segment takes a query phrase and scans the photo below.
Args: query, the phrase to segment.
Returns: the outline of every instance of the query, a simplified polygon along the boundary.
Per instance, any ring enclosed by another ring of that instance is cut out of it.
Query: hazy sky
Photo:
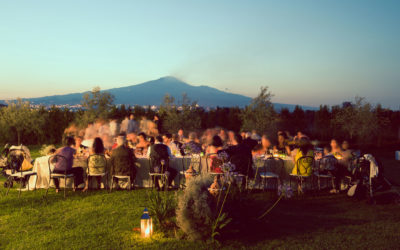
[[[286,1],[184,0],[180,1],[86,0],[67,1],[55,0],[44,1],[0,0],[0,99],[23,97],[30,97],[86,91],[97,85],[104,89],[131,85],[169,75],[175,76],[194,85],[208,85],[219,89],[254,97],[259,91],[260,86],[268,86],[275,96],[272,101],[317,106],[321,104],[338,104],[346,100],[352,100],[356,95],[366,97],[368,101],[397,109],[400,105],[400,1],[337,0],[317,1],[296,0]]]

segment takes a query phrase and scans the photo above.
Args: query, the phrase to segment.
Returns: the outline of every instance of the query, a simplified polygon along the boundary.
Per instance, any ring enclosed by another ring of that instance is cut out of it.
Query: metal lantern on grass
[[[146,208],[145,208],[141,217],[141,237],[144,238],[148,238],[152,236],[153,230],[152,219],[149,215],[148,209]]]

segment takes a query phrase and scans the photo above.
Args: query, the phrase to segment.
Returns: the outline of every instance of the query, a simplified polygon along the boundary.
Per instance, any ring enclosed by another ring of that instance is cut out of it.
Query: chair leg
[[[320,182],[320,178],[318,175],[317,179],[318,177],[318,189],[320,192],[321,188]]]
[[[67,189],[66,184],[66,179],[68,178],[64,178],[64,198],[66,198],[66,187]]]
[[[21,176],[19,183],[20,181],[19,194],[18,192],[18,197],[20,197],[21,193],[22,186],[23,180],[23,179]]]
[[[110,193],[112,192],[113,186],[114,178],[112,175],[111,180]]]
[[[132,178],[128,177],[128,189],[130,192],[131,188],[131,179]]]
[[[8,188],[6,193],[6,197],[8,195],[11,185],[11,178],[13,177],[9,176],[7,180],[8,184]]]

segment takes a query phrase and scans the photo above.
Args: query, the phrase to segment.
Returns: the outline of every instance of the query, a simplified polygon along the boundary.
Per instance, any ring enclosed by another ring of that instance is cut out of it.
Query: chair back
[[[325,170],[326,171],[332,171],[336,169],[337,169],[338,165],[338,160],[332,155],[326,155],[328,156],[323,156],[319,161],[318,167],[318,171],[320,172]]]
[[[54,167],[59,166],[64,166],[65,171],[64,173],[66,176],[67,172],[67,168],[68,162],[67,158],[61,155],[51,155],[53,156],[49,157],[48,164],[50,179],[51,177],[52,172],[51,169],[51,165],[54,165]]]
[[[164,173],[167,169],[169,165],[169,158],[164,158],[160,157],[158,158],[154,157],[150,157],[149,159],[150,167],[150,173]]]
[[[266,172],[272,172],[277,174],[281,174],[284,169],[284,162],[281,158],[277,157],[270,157],[265,160],[265,168]]]
[[[206,158],[207,172],[213,172],[223,165],[225,162],[224,160],[219,157],[218,153],[210,153],[206,155]]]
[[[314,161],[315,163],[314,157],[310,156],[303,156],[299,158],[296,163],[297,171],[297,175],[306,176],[310,176],[312,173],[314,166]]]
[[[89,175],[91,174],[90,169],[91,167],[95,169],[105,168],[104,169],[103,173],[106,173],[108,164],[107,160],[104,154],[93,154],[89,156],[87,160],[87,174]]]
[[[251,154],[250,157],[242,154],[235,154],[230,157],[230,162],[235,165],[235,172],[248,176],[252,173],[251,171],[252,163],[253,165]]]

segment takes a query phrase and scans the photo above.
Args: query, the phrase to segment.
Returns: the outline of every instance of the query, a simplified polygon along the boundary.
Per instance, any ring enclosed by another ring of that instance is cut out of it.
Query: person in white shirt
[[[181,150],[177,144],[173,142],[173,139],[172,134],[168,133],[164,135],[163,136],[163,143],[168,146],[173,155],[180,154],[181,154]]]

